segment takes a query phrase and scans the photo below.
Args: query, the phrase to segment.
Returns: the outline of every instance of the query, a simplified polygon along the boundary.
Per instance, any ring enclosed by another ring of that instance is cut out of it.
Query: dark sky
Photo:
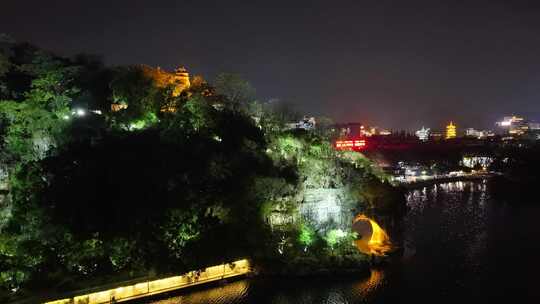
[[[494,120],[505,114],[520,114],[540,120],[540,5],[532,1],[394,1],[255,1],[138,1],[134,0],[82,1],[24,1],[0,0],[0,30],[21,41],[28,41],[66,56],[82,52],[102,55],[108,65],[144,63],[168,69],[185,65],[192,74],[200,74],[211,80],[218,72],[237,72],[252,82],[261,99],[278,98],[292,102],[305,114],[330,116],[337,121],[360,121],[390,128],[416,128],[424,125],[437,129],[449,120],[457,121],[459,127],[493,128]]]

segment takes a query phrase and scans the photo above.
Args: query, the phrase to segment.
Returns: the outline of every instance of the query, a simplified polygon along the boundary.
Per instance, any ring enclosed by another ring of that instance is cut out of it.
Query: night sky
[[[168,69],[183,65],[193,74],[200,74],[211,80],[218,72],[236,72],[252,83],[261,99],[278,98],[296,104],[301,113],[328,116],[339,122],[359,121],[389,128],[417,128],[423,125],[439,130],[449,120],[454,120],[461,127],[494,128],[494,121],[504,115],[514,113],[540,120],[540,3],[514,1],[284,1],[138,1],[134,0],[82,1],[22,1],[2,0],[0,6],[0,30],[19,41],[28,41],[63,55],[71,55],[82,52],[102,55],[109,65],[143,63]]]

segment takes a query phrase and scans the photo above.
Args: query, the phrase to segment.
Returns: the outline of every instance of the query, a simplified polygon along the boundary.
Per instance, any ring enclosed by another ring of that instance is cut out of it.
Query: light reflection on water
[[[361,298],[367,298],[375,291],[384,283],[384,276],[385,274],[383,270],[379,269],[371,269],[370,276],[368,279],[363,280],[356,284],[354,284],[354,294]]]
[[[248,280],[239,280],[217,287],[194,291],[187,294],[153,302],[151,303],[160,304],[174,304],[178,303],[187,304],[212,303],[237,303],[238,300],[245,298],[250,285]]]
[[[222,286],[209,287],[200,290],[184,291],[172,298],[148,303],[172,304],[177,303],[198,303],[221,304],[244,303],[301,304],[318,303],[406,303],[423,301],[448,302],[455,301],[483,303],[488,300],[498,300],[505,299],[511,302],[540,303],[540,293],[536,291],[540,264],[537,256],[540,234],[537,227],[540,216],[540,206],[512,207],[504,202],[495,201],[491,196],[486,181],[476,182],[457,182],[441,184],[410,191],[406,197],[409,211],[404,220],[404,255],[400,260],[381,269],[374,269],[368,278],[362,276],[299,278],[278,279],[274,278],[259,278],[245,279]]]
[[[325,278],[295,279],[280,281],[261,279],[244,279],[232,282],[225,285],[193,291],[166,299],[152,301],[147,303],[160,304],[189,304],[204,303],[219,304],[242,303],[270,303],[274,304],[319,303],[337,304],[348,303],[358,303],[358,299],[368,300],[371,296],[384,282],[384,271],[377,269],[372,269],[368,278],[363,277],[358,279],[336,280]],[[296,288],[309,282],[311,288]]]

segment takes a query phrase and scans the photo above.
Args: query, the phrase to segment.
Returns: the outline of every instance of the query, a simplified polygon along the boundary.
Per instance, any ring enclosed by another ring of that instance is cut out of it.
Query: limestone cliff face
[[[9,177],[8,172],[8,166],[1,163],[0,164],[0,191],[7,191],[8,187],[8,181]]]
[[[9,186],[8,182],[9,178],[8,171],[8,167],[5,165],[0,163],[0,230],[6,225],[11,217],[11,203],[9,191]]]
[[[300,213],[302,218],[319,228],[324,228],[328,226],[334,226],[335,228],[348,229],[352,223],[353,214],[351,207],[354,203],[347,194],[346,188],[318,188],[314,189],[304,189],[304,199],[300,206]]]

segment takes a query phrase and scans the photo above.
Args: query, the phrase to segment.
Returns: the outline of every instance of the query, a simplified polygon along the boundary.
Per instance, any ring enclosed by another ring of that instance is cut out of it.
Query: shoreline
[[[230,274],[222,274],[194,281],[183,280],[190,275],[201,271],[195,270],[178,276],[156,278],[151,280],[142,278],[94,286],[50,296],[44,295],[36,295],[21,299],[11,301],[8,303],[17,304],[42,303],[49,304],[63,304],[74,303],[101,304],[118,302],[133,303],[142,303],[148,299],[158,299],[193,290],[201,289],[242,279],[288,278],[293,279],[316,277],[343,276],[342,277],[356,275],[369,276],[371,268],[384,266],[393,257],[388,256],[384,257],[378,257],[374,260],[368,260],[354,263],[347,267],[332,268],[328,265],[318,265],[324,267],[310,267],[310,265],[293,263],[285,264],[277,272],[270,269],[277,269],[271,265],[252,265],[248,263]],[[223,264],[204,268],[203,272],[213,267],[223,267]],[[241,262],[236,261],[225,265]]]
[[[433,178],[433,179],[417,181],[409,183],[398,183],[396,187],[402,187],[408,190],[416,189],[437,184],[462,181],[472,181],[489,179],[494,177],[498,175],[494,173],[487,173],[485,174],[472,175],[462,176],[457,176],[438,178]]]

